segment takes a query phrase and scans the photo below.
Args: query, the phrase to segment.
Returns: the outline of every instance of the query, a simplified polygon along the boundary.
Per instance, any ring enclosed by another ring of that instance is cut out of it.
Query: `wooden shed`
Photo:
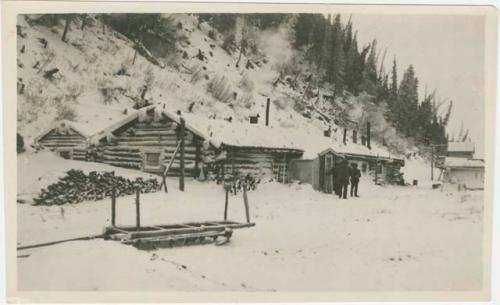
[[[347,159],[349,165],[357,164],[363,176],[371,176],[376,183],[397,183],[393,177],[397,175],[401,167],[404,166],[404,159],[384,157],[370,155],[349,147],[340,148],[336,146],[336,149],[332,148],[328,148],[318,153],[317,157],[308,159],[294,160],[290,160],[290,180],[311,184],[313,189],[328,193],[333,193],[333,185],[332,176],[326,174],[335,164],[341,158]]]
[[[74,122],[66,120],[63,120],[58,122],[38,136],[35,140],[35,144],[53,151],[65,159],[86,160],[86,154],[91,134],[84,124]]]

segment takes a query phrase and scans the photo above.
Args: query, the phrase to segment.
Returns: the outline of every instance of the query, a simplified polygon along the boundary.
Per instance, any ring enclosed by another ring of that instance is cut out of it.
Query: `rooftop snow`
[[[189,125],[198,131],[206,135],[205,139],[210,140],[213,145],[217,147],[223,144],[231,146],[246,147],[265,147],[281,149],[290,149],[303,150],[303,159],[311,159],[316,158],[319,153],[329,148],[339,153],[345,154],[360,155],[385,158],[394,158],[398,156],[392,155],[386,150],[373,144],[371,149],[362,145],[350,142],[345,145],[329,137],[326,137],[311,129],[291,128],[271,126],[266,126],[262,124],[251,124],[239,122],[230,122],[223,120],[208,119],[191,113],[181,114],[185,118],[187,126]]]
[[[445,167],[470,167],[468,168],[477,167],[484,167],[484,161],[479,159],[469,159],[454,157],[446,157],[444,163]]]
[[[448,145],[448,152],[474,152],[475,150],[474,143],[470,142],[449,142]]]
[[[62,120],[54,123],[53,125],[38,136],[37,139],[41,138],[50,132],[51,130],[56,129],[64,128],[64,129],[68,127],[72,129],[81,135],[87,138],[91,137],[91,136],[97,132],[96,127],[91,124],[81,123],[71,121],[67,120]]]
[[[373,144],[371,150],[363,145],[350,142],[344,144],[332,138],[324,136],[312,129],[293,128],[289,128],[273,126],[266,126],[262,124],[252,124],[241,122],[229,122],[225,120],[215,119],[210,119],[205,116],[192,113],[183,113],[180,115],[166,110],[160,105],[155,105],[144,108],[122,120],[114,124],[98,134],[97,140],[101,139],[125,124],[155,108],[155,118],[162,114],[179,124],[181,117],[185,119],[186,128],[192,132],[208,141],[217,148],[223,145],[230,146],[298,150],[303,151],[303,159],[315,159],[319,153],[330,148],[339,153],[344,154],[367,156],[385,158],[394,158],[403,159],[400,156],[392,155],[385,149]]]

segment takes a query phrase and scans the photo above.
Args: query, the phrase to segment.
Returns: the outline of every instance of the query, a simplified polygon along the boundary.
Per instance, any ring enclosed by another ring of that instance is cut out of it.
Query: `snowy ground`
[[[208,291],[332,291],[355,290],[476,290],[481,288],[483,192],[464,193],[432,191],[425,187],[379,187],[363,179],[360,186],[360,198],[340,200],[334,196],[313,191],[309,185],[286,185],[271,183],[260,185],[257,191],[249,192],[252,220],[256,223],[255,227],[235,231],[229,244],[218,246],[211,244],[162,249],[148,252],[114,242],[101,240],[70,242],[18,252],[19,290],[105,290]],[[104,226],[109,224],[110,199],[101,201],[53,207],[40,207],[23,204],[18,204],[18,246],[101,233]],[[170,194],[160,193],[142,195],[141,223],[145,225],[222,219],[224,196],[223,189],[212,184],[188,180],[184,194],[177,190],[177,180],[168,180]],[[134,224],[135,208],[133,196],[119,198],[117,205],[117,224]],[[230,198],[229,219],[244,221],[244,210],[241,194]],[[73,166],[92,167],[92,163],[64,161],[61,168],[72,162]],[[118,169],[125,174],[142,173]],[[55,177],[58,166],[49,171]],[[21,174],[27,168],[19,165]],[[29,189],[26,180],[23,188]]]

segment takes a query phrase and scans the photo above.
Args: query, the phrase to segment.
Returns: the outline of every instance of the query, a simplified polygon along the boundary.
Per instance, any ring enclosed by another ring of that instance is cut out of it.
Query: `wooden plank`
[[[106,154],[104,154],[103,157],[104,160],[116,161],[131,162],[142,162],[143,159],[140,157],[128,157],[114,156]]]
[[[212,231],[223,231],[227,228],[241,228],[248,227],[256,225],[252,223],[247,223],[245,224],[228,224],[199,227],[189,228],[184,228],[166,229],[154,231],[146,231],[128,232],[128,238],[131,239],[154,237],[173,235],[194,233]]]
[[[115,145],[107,145],[104,150],[105,151],[125,151],[136,152],[140,152],[140,150],[138,147],[134,146]]]

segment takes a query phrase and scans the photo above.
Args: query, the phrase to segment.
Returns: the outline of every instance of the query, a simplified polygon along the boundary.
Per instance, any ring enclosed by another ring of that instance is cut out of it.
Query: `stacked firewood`
[[[91,172],[87,175],[83,171],[71,169],[67,172],[66,176],[60,178],[58,182],[50,185],[46,189],[42,189],[38,198],[34,198],[35,205],[60,205],[68,203],[77,203],[90,200],[99,200],[111,196],[114,188],[116,197],[134,194],[138,188],[141,193],[149,193],[159,191],[159,182],[155,179],[146,179],[138,178],[134,181],[129,179],[114,175],[114,172]]]

